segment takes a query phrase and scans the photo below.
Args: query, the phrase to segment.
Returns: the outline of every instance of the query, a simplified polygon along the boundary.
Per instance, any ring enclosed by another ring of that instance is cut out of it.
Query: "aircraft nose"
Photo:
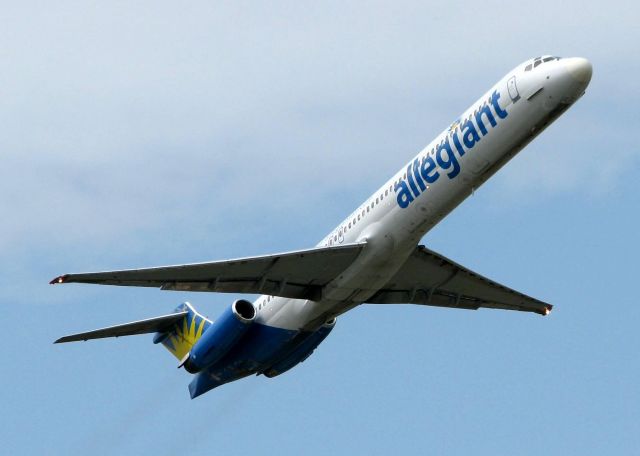
[[[592,75],[592,65],[587,59],[579,57],[572,58],[564,59],[563,58],[565,67],[570,75],[578,82],[586,86],[590,82]]]

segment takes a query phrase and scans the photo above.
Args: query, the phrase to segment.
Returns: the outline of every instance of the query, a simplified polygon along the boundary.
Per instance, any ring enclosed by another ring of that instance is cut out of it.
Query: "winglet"
[[[53,285],[57,284],[61,284],[65,282],[69,275],[70,274],[66,274],[59,276],[50,281],[49,284]]]

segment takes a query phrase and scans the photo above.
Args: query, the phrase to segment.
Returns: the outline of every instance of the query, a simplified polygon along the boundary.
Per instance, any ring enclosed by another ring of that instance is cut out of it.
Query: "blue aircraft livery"
[[[495,90],[490,98],[486,101],[460,124],[460,119],[456,120],[451,126],[441,142],[422,157],[418,156],[406,169],[406,177],[398,182],[394,186],[398,206],[403,209],[407,207],[427,189],[427,185],[435,183],[444,172],[450,180],[456,178],[460,171],[460,164],[458,160],[474,147],[481,139],[489,133],[487,123],[492,128],[496,127],[499,120],[507,118],[508,112],[499,106],[500,94]],[[458,135],[460,130],[462,141]]]
[[[114,271],[66,274],[55,278],[50,283],[88,283],[108,285],[155,287],[180,293],[199,292],[243,293],[261,295],[254,302],[237,298],[211,322],[186,303],[165,315],[62,337],[56,343],[141,334],[155,334],[153,341],[166,347],[178,361],[178,366],[185,375],[192,375],[188,389],[192,399],[222,385],[252,375],[276,377],[306,361],[335,329],[337,318],[361,304],[412,304],[476,310],[482,308],[522,311],[546,315],[552,310],[551,305],[488,279],[419,244],[421,238],[585,93],[593,69],[587,59],[544,56],[522,63],[504,76],[410,162],[400,169],[314,247],[295,251],[220,261]],[[415,348],[419,357],[429,348]],[[425,192],[429,196],[411,206]],[[81,374],[91,376],[91,370]]]

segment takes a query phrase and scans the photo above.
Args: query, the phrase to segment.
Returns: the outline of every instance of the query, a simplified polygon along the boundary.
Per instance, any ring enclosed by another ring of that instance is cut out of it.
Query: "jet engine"
[[[246,300],[241,299],[236,301],[221,314],[219,318],[208,327],[181,362],[180,367],[184,367],[189,373],[197,373],[219,361],[242,337],[254,322],[256,315],[256,311],[252,303]]]

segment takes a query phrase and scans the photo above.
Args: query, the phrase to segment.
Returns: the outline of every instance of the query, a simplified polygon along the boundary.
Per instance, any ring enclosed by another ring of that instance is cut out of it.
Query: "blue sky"
[[[2,302],[6,339],[0,388],[0,439],[8,454],[233,454],[263,453],[438,454],[634,454],[640,445],[637,276],[639,195],[637,142],[639,47],[638,7],[634,2],[585,3],[543,1],[526,6],[499,2],[428,4],[421,2],[226,3],[120,2],[26,2],[4,7],[0,43],[0,175]],[[225,386],[191,402],[187,392],[188,377],[169,354],[143,337],[54,346],[51,342],[61,335],[166,313],[185,299],[213,318],[237,296],[75,285],[50,287],[47,281],[60,273],[221,259],[311,247],[508,70],[528,58],[544,54],[589,57],[595,70],[587,95],[422,241],[431,248],[483,274],[557,306],[549,317],[498,311],[461,311],[411,306],[363,306],[341,317],[335,330],[308,361],[276,379],[251,378]]]

